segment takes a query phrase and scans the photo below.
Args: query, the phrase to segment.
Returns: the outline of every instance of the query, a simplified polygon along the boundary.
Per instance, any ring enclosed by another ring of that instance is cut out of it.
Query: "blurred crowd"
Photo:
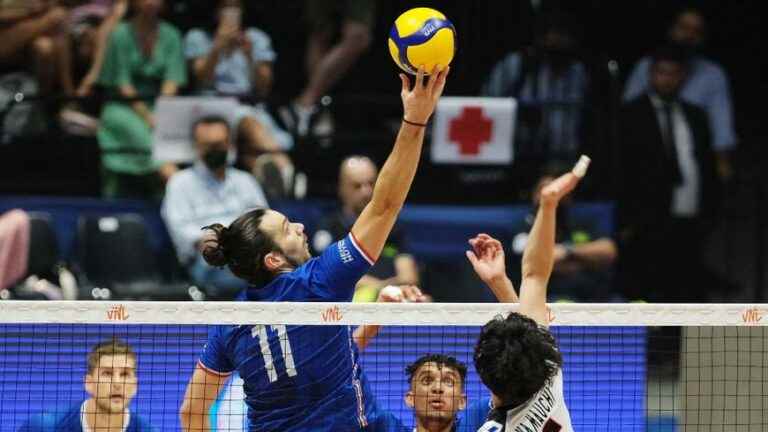
[[[278,55],[267,32],[249,25],[242,0],[211,1],[209,26],[180,31],[163,0],[0,0],[0,127],[4,141],[32,134],[52,119],[64,133],[95,137],[99,145],[101,194],[106,198],[137,198],[159,202],[180,263],[196,285],[210,287],[216,298],[230,298],[243,286],[227,269],[210,268],[196,252],[203,225],[231,221],[245,210],[279,200],[303,199],[313,181],[295,161],[306,145],[323,146],[346,126],[334,120],[333,94],[335,86],[371,47],[377,5],[375,1],[306,1],[307,27],[304,85],[291,100],[278,106],[269,105]],[[506,170],[515,187],[508,191],[508,203],[537,203],[537,191],[585,152],[609,168],[609,186],[594,195],[616,201],[616,229],[608,232],[562,212],[552,293],[557,299],[580,301],[707,301],[730,286],[704,265],[703,245],[716,217],[723,187],[735,175],[731,155],[737,144],[727,72],[714,60],[702,55],[709,24],[701,10],[685,7],[670,21],[663,44],[652,48],[633,67],[625,83],[617,120],[619,143],[610,150],[594,148],[594,129],[610,127],[595,120],[590,107],[597,98],[589,67],[579,56],[582,33],[579,22],[563,10],[552,9],[535,13],[532,44],[500,57],[483,79],[481,96],[516,98],[519,108],[514,140],[515,162]],[[231,118],[205,115],[189,126],[197,160],[188,164],[160,162],[153,158],[153,130],[158,127],[154,109],[158,98],[179,95],[236,96],[241,104]],[[378,169],[363,147],[337,162],[339,210],[325,216],[310,241],[317,252],[345,234],[370,198]],[[358,300],[375,299],[377,290],[389,284],[418,284],[423,265],[406,250],[407,241],[394,234],[381,262],[359,285]],[[23,243],[23,218],[11,213],[0,219],[0,289],[24,276],[11,248]],[[508,250],[511,265],[518,264],[529,226],[521,226]],[[44,96],[45,104],[24,105],[17,96]],[[651,289],[662,275],[673,289]]]

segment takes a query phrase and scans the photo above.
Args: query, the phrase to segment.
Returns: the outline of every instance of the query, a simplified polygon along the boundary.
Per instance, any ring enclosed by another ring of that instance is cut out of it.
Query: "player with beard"
[[[295,430],[330,431],[375,430],[381,416],[358,362],[358,354],[349,326],[259,325],[222,325],[213,327],[188,386],[180,412],[180,418],[183,430],[209,431],[209,410],[231,374],[236,370],[243,379],[250,430]],[[404,118],[392,151],[383,167],[374,187],[373,197],[353,226],[349,235],[326,249],[319,257],[311,258],[304,226],[273,210],[257,209],[244,214],[227,227],[217,224],[208,227],[209,234],[202,244],[202,254],[211,265],[228,267],[237,276],[249,282],[250,286],[239,296],[242,301],[351,301],[357,281],[376,263],[408,193],[420,159],[426,124],[443,90],[449,69],[435,70],[427,83],[423,69],[419,71],[412,90],[407,76],[401,75]]]
[[[155,430],[145,421],[131,412],[128,407],[137,391],[136,354],[130,346],[120,340],[114,339],[97,344],[87,356],[87,370],[84,382],[86,391],[91,397],[61,414],[44,414],[30,419],[19,429],[23,432],[82,432],[99,431],[144,432]]]

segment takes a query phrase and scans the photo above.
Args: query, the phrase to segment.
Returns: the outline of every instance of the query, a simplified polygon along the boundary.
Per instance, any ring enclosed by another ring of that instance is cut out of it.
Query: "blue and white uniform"
[[[37,415],[32,417],[20,427],[19,432],[93,432],[87,425],[85,418],[86,412],[85,413],[86,402],[54,414],[48,413]],[[151,425],[140,417],[132,414],[126,408],[126,415],[122,432],[154,432],[155,430]]]
[[[248,406],[249,431],[332,431],[376,430],[382,419],[358,361],[358,351],[352,337],[353,330],[349,326],[265,325],[222,325],[213,327],[199,361],[200,366],[213,375],[227,376],[236,370],[244,381],[245,402]],[[360,246],[350,233],[345,238],[329,247],[319,256],[311,259],[292,272],[281,274],[264,287],[251,287],[239,296],[241,301],[287,301],[351,302],[356,283],[372,267],[373,259]]]

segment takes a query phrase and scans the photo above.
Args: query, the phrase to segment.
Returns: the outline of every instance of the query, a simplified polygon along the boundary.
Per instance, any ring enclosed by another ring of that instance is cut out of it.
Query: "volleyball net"
[[[288,339],[290,326],[339,326],[382,325],[377,335],[364,343],[358,361],[381,411],[390,413],[408,428],[414,428],[419,405],[408,404],[406,396],[413,388],[404,369],[428,353],[452,356],[468,368],[459,388],[467,403],[451,412],[459,430],[469,430],[483,419],[469,418],[488,402],[489,392],[480,381],[473,365],[473,351],[481,326],[494,317],[516,309],[510,304],[355,304],[345,303],[41,302],[0,302],[0,431],[55,430],[54,424],[87,414],[87,401],[100,391],[108,406],[129,408],[132,420],[159,431],[180,431],[179,410],[189,381],[213,326],[245,326],[260,342],[254,355],[261,356],[263,377],[273,383],[302,373],[292,356],[317,340]],[[563,356],[564,395],[575,431],[768,431],[768,337],[763,318],[767,305],[551,304],[550,326]],[[213,431],[248,431],[243,380],[234,373],[209,411]],[[94,349],[118,341],[135,353],[135,372],[114,369],[94,382]]]

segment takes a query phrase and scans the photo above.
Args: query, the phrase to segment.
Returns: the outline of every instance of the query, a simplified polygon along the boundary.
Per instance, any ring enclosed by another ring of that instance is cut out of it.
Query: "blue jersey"
[[[372,393],[359,366],[357,348],[352,338],[352,329],[348,326],[266,325],[224,325],[212,327],[198,364],[210,373],[225,376],[237,371],[244,382],[245,401],[249,408],[249,430],[254,431],[354,431],[378,423],[379,416]],[[351,301],[356,283],[369,269],[373,263],[351,234],[292,272],[282,274],[262,288],[251,287],[241,295],[240,300],[251,301]]]
[[[79,404],[66,410],[52,414],[48,413],[32,416],[20,427],[19,432],[82,432],[87,429],[83,427],[83,410],[84,404]],[[124,432],[153,432],[156,430],[144,420],[134,414],[130,414],[129,421],[127,426]]]

